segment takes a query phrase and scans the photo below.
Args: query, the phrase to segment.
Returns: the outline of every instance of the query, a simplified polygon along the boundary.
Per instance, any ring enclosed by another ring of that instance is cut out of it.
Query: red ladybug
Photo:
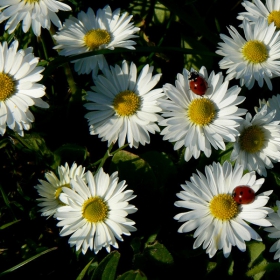
[[[199,75],[196,71],[194,71],[190,73],[190,78],[189,76],[190,84],[190,89],[197,95],[202,96],[205,94],[208,87],[208,84],[204,78]]]
[[[255,199],[255,193],[253,189],[247,186],[243,186],[245,185],[241,186],[237,186],[233,191],[232,196],[235,201],[239,204],[248,204],[252,203]]]

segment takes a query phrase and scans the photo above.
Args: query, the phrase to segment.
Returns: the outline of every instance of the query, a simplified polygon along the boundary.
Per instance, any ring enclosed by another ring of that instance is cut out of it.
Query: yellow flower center
[[[193,100],[189,106],[188,111],[188,115],[193,124],[204,126],[207,125],[212,122],[216,115],[215,107],[213,102],[207,98],[198,98]]]
[[[212,200],[210,202],[210,211],[213,216],[218,219],[223,221],[227,221],[230,220],[235,217],[238,213],[238,206],[237,202],[233,199],[231,195],[227,194],[219,194],[215,196],[214,196]]]
[[[268,16],[267,19],[269,24],[271,24],[273,22],[277,29],[280,29],[280,11],[277,11],[276,10],[272,11]]]
[[[255,64],[257,63],[261,63],[267,60],[268,58],[268,52],[265,44],[264,43],[257,40],[252,40],[250,41],[249,41],[244,45],[242,49],[242,53],[245,59],[246,60],[250,62]]]
[[[15,91],[15,84],[13,80],[8,74],[0,73],[0,101],[4,101],[13,95]]]
[[[26,3],[30,3],[30,4],[41,1],[39,0],[25,0]]]
[[[82,214],[84,218],[88,221],[93,223],[97,223],[103,221],[108,217],[108,213],[109,209],[106,203],[103,199],[97,196],[93,197],[92,197],[85,201],[82,207]]]
[[[99,29],[93,29],[89,31],[88,31],[84,37],[84,41],[86,46],[89,47],[90,50],[94,50],[98,48],[100,46],[104,44],[106,44],[110,42],[111,38],[110,34],[105,30]]]
[[[123,116],[130,116],[136,113],[136,112],[139,108],[141,103],[141,101],[140,97],[133,92],[128,90],[118,93],[113,102],[113,106],[118,115]]]
[[[242,150],[246,151],[248,153],[255,153],[259,151],[263,148],[265,140],[265,134],[261,127],[257,126],[251,126],[247,128],[241,133],[239,140],[240,144]]]
[[[62,191],[62,188],[65,187],[70,188],[70,184],[67,184],[63,185],[57,188],[55,192],[55,198],[60,205],[65,205],[60,199],[59,197]]]

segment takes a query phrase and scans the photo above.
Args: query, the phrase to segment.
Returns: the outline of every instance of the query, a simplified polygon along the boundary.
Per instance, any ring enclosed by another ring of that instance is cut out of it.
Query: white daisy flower
[[[41,27],[49,30],[51,26],[51,22],[59,28],[63,27],[56,13],[60,10],[66,11],[70,11],[71,7],[65,4],[60,1],[50,0],[0,0],[0,10],[4,10],[0,14],[0,24],[7,19],[8,20],[5,26],[5,30],[8,30],[9,33],[13,33],[19,23],[22,21],[22,29],[25,33],[29,30],[31,25],[33,31],[36,36],[40,36],[41,32]]]
[[[265,206],[272,191],[268,191],[255,195],[254,201],[249,204],[238,204],[233,197],[232,193],[235,188],[239,186],[244,186],[251,189],[256,193],[260,188],[264,182],[264,178],[256,180],[255,172],[251,172],[243,175],[243,167],[239,165],[235,165],[234,170],[230,163],[226,162],[221,166],[219,162],[205,167],[205,175],[197,171],[198,175],[194,173],[188,182],[187,180],[185,185],[181,185],[184,190],[176,195],[182,200],[175,202],[175,206],[191,209],[191,211],[178,214],[173,218],[184,223],[177,231],[181,233],[189,232],[195,230],[193,236],[196,239],[193,246],[194,250],[203,244],[203,249],[205,249],[210,258],[214,256],[218,250],[222,249],[225,257],[229,256],[233,245],[236,246],[242,251],[246,251],[246,246],[245,242],[253,239],[258,241],[262,240],[258,233],[246,223],[248,222],[260,226],[270,226],[271,224],[267,219],[267,214],[274,211]]]
[[[59,178],[52,172],[47,172],[45,175],[47,181],[43,180],[39,180],[40,184],[36,185],[35,188],[37,189],[38,193],[42,198],[37,199],[40,203],[37,205],[43,208],[38,211],[42,212],[41,216],[51,217],[56,213],[56,209],[64,205],[62,201],[61,201],[59,197],[62,191],[62,187],[70,188],[70,180],[72,179],[76,180],[76,176],[78,176],[85,180],[85,173],[84,175],[85,168],[81,165],[77,166],[74,162],[69,170],[68,163],[65,163],[65,166],[58,166],[58,172]]]
[[[234,145],[234,148],[231,155],[230,160],[242,165],[246,171],[246,169],[250,171],[254,170],[263,177],[267,175],[266,167],[268,169],[274,168],[272,162],[280,162],[280,121],[274,121],[275,114],[275,110],[268,113],[266,104],[253,118],[250,113],[246,113],[246,118],[243,120],[238,128],[240,135],[237,139]]]
[[[278,93],[275,97],[275,95],[268,99],[268,101],[263,100],[259,100],[259,107],[255,107],[255,111],[258,112],[266,105],[267,105],[267,112],[270,113],[271,111],[275,111],[276,113],[274,119],[274,121],[280,121],[280,96]]]
[[[201,150],[205,153],[206,157],[210,157],[212,151],[211,146],[217,149],[225,150],[225,145],[224,141],[234,142],[239,133],[237,128],[239,124],[238,121],[242,119],[240,116],[245,114],[246,110],[240,109],[236,106],[244,101],[245,97],[239,97],[238,95],[241,89],[237,86],[232,87],[228,89],[228,81],[223,82],[223,77],[221,73],[215,74],[213,70],[209,77],[206,68],[202,67],[199,72],[200,77],[204,79],[208,85],[206,92],[202,97],[193,93],[190,89],[190,72],[184,69],[183,74],[177,74],[177,79],[174,86],[166,83],[163,87],[165,93],[169,99],[161,101],[161,106],[163,110],[163,115],[166,119],[158,123],[161,126],[166,126],[160,134],[164,135],[163,140],[168,140],[175,143],[174,150],[177,150],[184,146],[186,147],[184,157],[187,162],[192,156],[197,159],[200,155]]]
[[[90,134],[94,135],[98,134],[102,141],[108,141],[108,147],[112,143],[118,140],[119,147],[124,145],[126,138],[130,146],[137,148],[139,144],[145,145],[145,143],[150,143],[150,139],[149,132],[153,134],[160,131],[159,126],[155,123],[163,119],[157,113],[161,111],[157,101],[164,95],[162,88],[157,89],[153,89],[160,79],[161,74],[152,75],[153,67],[149,67],[149,65],[145,65],[137,78],[137,70],[136,65],[132,62],[129,68],[127,61],[123,61],[122,68],[118,65],[104,70],[104,75],[99,75],[95,82],[95,86],[91,87],[92,91],[87,92],[86,99],[91,102],[84,105],[90,112],[85,115],[88,121],[90,128]]]
[[[32,47],[22,50],[17,51],[18,47],[18,41],[14,41],[8,49],[7,42],[0,43],[0,134],[4,135],[6,130],[6,126],[15,131],[21,136],[24,135],[23,130],[29,130],[31,127],[31,122],[35,121],[33,116],[28,107],[34,105],[43,108],[47,108],[50,106],[40,98],[45,95],[45,86],[36,82],[41,81],[42,75],[40,74],[44,69],[44,67],[37,66],[39,58],[34,57],[33,51]]]
[[[252,26],[245,18],[243,21],[243,28],[245,35],[245,39],[240,35],[236,29],[232,26],[228,29],[232,38],[222,34],[220,36],[224,43],[219,43],[219,49],[216,53],[225,57],[219,62],[220,69],[228,69],[227,72],[226,80],[236,79],[240,79],[240,86],[244,85],[251,90],[256,80],[261,88],[264,82],[265,81],[269,89],[272,90],[272,84],[270,79],[276,76],[280,76],[280,59],[280,40],[279,31],[275,32],[276,26],[272,22],[269,26],[266,19],[261,18]]]
[[[125,217],[137,211],[134,205],[128,204],[130,200],[136,197],[131,190],[124,190],[127,186],[124,181],[118,182],[118,172],[113,173],[110,177],[101,169],[93,176],[89,170],[86,174],[88,185],[78,176],[77,181],[71,180],[71,185],[73,189],[63,188],[64,193],[60,195],[60,199],[67,205],[57,209],[56,218],[61,221],[56,225],[64,228],[60,232],[61,237],[72,234],[69,240],[70,247],[76,246],[76,250],[82,249],[84,255],[89,247],[96,255],[104,246],[109,253],[110,251],[110,245],[118,249],[118,244],[116,239],[123,241],[121,234],[130,235],[130,232],[137,231],[134,226],[135,222]]]
[[[269,214],[268,219],[272,224],[272,227],[265,228],[264,230],[270,233],[269,235],[268,233],[268,237],[272,238],[276,238],[278,239],[272,246],[269,251],[270,252],[276,252],[274,256],[274,260],[279,259],[279,263],[280,261],[280,201],[276,201],[276,204],[278,208],[277,213],[273,213]]]
[[[112,50],[117,47],[121,48],[125,48],[133,50],[136,43],[130,39],[138,37],[134,33],[138,32],[139,28],[134,26],[130,21],[132,17],[126,13],[120,14],[120,8],[112,12],[110,6],[106,5],[103,9],[99,9],[95,15],[92,9],[88,8],[87,13],[82,11],[78,14],[78,18],[72,17],[66,20],[61,30],[54,37],[58,44],[58,45],[53,48],[62,50],[58,54],[65,56],[77,55],[96,50],[104,49],[108,49]],[[72,61],[75,64],[74,67],[78,74],[89,74],[92,70],[92,76],[95,80],[99,68],[102,70],[108,66],[105,57],[102,55],[96,55]]]
[[[266,0],[266,4],[265,5],[259,0],[255,0],[252,2],[248,1],[244,1],[240,4],[242,4],[246,10],[246,12],[241,12],[236,18],[243,21],[245,19],[253,24],[257,22],[259,18],[264,18],[268,23],[269,24],[273,22],[277,29],[279,29],[280,27],[280,1],[278,0]]]

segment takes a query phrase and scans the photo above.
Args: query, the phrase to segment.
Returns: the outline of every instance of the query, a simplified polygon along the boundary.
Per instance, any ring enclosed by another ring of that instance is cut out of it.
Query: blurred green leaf
[[[183,37],[181,45],[184,48],[188,49],[192,49],[196,52],[188,54],[184,54],[184,67],[188,69],[193,68],[198,71],[204,65],[207,69],[211,69],[213,66],[213,57],[200,54],[199,52],[202,51],[208,52],[209,50],[207,46],[199,41],[194,39],[190,37]]]
[[[91,280],[114,280],[118,263],[120,258],[120,253],[116,251],[113,251],[103,259],[94,271],[92,276]]]
[[[154,22],[157,24],[162,24],[170,18],[170,10],[167,8],[162,4],[158,2],[155,4],[154,11]]]
[[[17,190],[20,195],[27,201],[32,201],[33,199],[25,194],[22,189],[21,185],[18,183],[17,184]]]
[[[9,223],[5,224],[1,226],[0,225],[0,230],[2,230],[12,225],[21,221],[22,220],[15,220],[17,221],[13,221]]]
[[[25,265],[37,258],[38,258],[45,254],[57,249],[57,247],[52,247],[54,248],[51,248],[40,253],[26,260],[11,268],[5,271],[0,273],[0,276],[2,276],[6,274],[10,273],[23,266],[24,265]]]
[[[116,279],[118,280],[146,280],[148,279],[145,275],[141,270],[131,270],[129,271],[128,271],[123,274]]]
[[[140,15],[141,18],[145,19],[148,13],[152,6],[152,2],[148,0],[131,0],[133,1],[129,1],[128,11],[133,14],[136,15]]]
[[[10,211],[11,213],[14,217],[15,219],[15,216],[13,212],[13,210],[11,206],[11,204],[7,195],[4,189],[0,183],[0,191],[5,204]]]
[[[11,141],[7,138],[4,138],[0,140],[0,149],[5,148],[10,142]]]
[[[217,262],[213,262],[209,261],[207,265],[207,273],[211,273],[217,266]]]
[[[231,277],[233,275],[234,271],[234,261],[232,260],[230,264],[230,266],[228,270],[228,273]]]

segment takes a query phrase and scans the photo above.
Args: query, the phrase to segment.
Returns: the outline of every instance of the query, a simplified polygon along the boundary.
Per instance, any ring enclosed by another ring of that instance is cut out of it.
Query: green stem
[[[66,63],[62,66],[64,67],[64,71],[67,81],[67,82],[69,86],[72,97],[74,96],[77,91],[77,87],[75,82],[73,76],[69,63]]]
[[[44,55],[46,60],[49,60],[49,58],[47,50],[46,45],[43,38],[42,37],[38,37],[38,40],[41,44],[43,49]]]
[[[0,191],[5,204],[6,204],[7,207],[10,211],[12,215],[14,220],[18,220],[17,219],[15,215],[11,206],[11,204],[7,195],[5,191],[2,187],[0,183]]]
[[[105,154],[101,160],[101,161],[96,172],[98,172],[99,169],[104,166],[106,159],[107,161],[107,158],[111,156],[110,151],[112,150],[114,143],[111,143],[111,144],[107,150]]]
[[[99,171],[99,168],[103,166],[106,160],[109,156],[112,156],[121,150],[122,150],[128,146],[130,144],[126,144],[114,151],[115,152],[110,153],[110,152],[112,148],[113,144],[111,144],[111,145],[106,152],[106,153],[103,158],[90,165],[90,167],[92,167],[98,165],[100,163],[99,167],[98,168]]]

